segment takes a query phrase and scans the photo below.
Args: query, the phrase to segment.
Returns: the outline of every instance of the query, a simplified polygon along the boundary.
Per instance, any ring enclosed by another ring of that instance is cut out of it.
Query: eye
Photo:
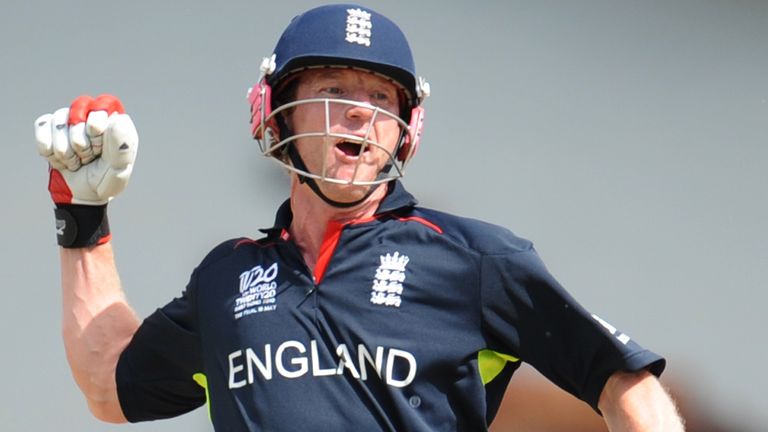
[[[321,88],[320,92],[324,94],[325,94],[333,96],[340,96],[344,94],[343,90],[339,87],[331,86],[327,86],[322,88]]]
[[[388,94],[384,92],[374,92],[371,96],[372,100],[379,102],[387,102],[391,100],[391,96]]]

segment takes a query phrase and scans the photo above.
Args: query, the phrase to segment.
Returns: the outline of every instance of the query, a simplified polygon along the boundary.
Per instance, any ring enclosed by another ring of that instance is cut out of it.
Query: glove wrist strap
[[[94,206],[71,204],[58,204],[54,210],[56,222],[57,243],[64,248],[83,248],[106,243],[111,237],[106,209],[107,205]]]

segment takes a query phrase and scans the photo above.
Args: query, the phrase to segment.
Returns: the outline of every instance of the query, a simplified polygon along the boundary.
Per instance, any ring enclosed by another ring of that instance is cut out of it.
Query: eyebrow
[[[314,78],[337,78],[342,75],[342,71],[336,69],[326,68],[321,69],[317,69],[314,74]]]
[[[338,79],[343,76],[345,71],[350,69],[327,67],[313,69],[309,69],[315,73],[310,77],[308,83],[319,79]],[[361,70],[361,72],[367,72],[371,76],[382,80],[376,84],[379,85],[392,84],[394,87],[394,92],[397,96],[399,88],[393,80],[382,77],[371,71],[367,71]]]

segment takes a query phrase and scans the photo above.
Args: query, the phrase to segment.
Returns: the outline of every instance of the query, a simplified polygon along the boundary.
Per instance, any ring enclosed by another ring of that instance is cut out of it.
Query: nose
[[[364,136],[374,140],[375,132],[372,132],[376,116],[375,109],[371,105],[363,106],[347,102],[344,111],[344,119],[342,123],[347,132],[360,137]],[[355,99],[354,102],[370,104],[368,100]]]
[[[350,104],[346,107],[345,112],[345,118],[352,120],[359,120],[366,121],[370,120],[373,116],[374,110],[371,106],[370,101],[365,98],[363,99],[357,98],[353,101],[360,102],[364,103],[370,106],[362,106],[354,104]]]

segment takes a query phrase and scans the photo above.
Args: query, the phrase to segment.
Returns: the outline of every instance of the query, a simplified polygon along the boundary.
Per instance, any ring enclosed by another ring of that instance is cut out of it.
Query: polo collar
[[[418,202],[414,196],[407,191],[399,180],[394,180],[389,183],[387,192],[375,214],[378,215],[417,205]],[[279,234],[290,227],[293,216],[290,205],[290,199],[286,199],[280,206],[277,211],[273,227],[259,230],[268,234]]]

